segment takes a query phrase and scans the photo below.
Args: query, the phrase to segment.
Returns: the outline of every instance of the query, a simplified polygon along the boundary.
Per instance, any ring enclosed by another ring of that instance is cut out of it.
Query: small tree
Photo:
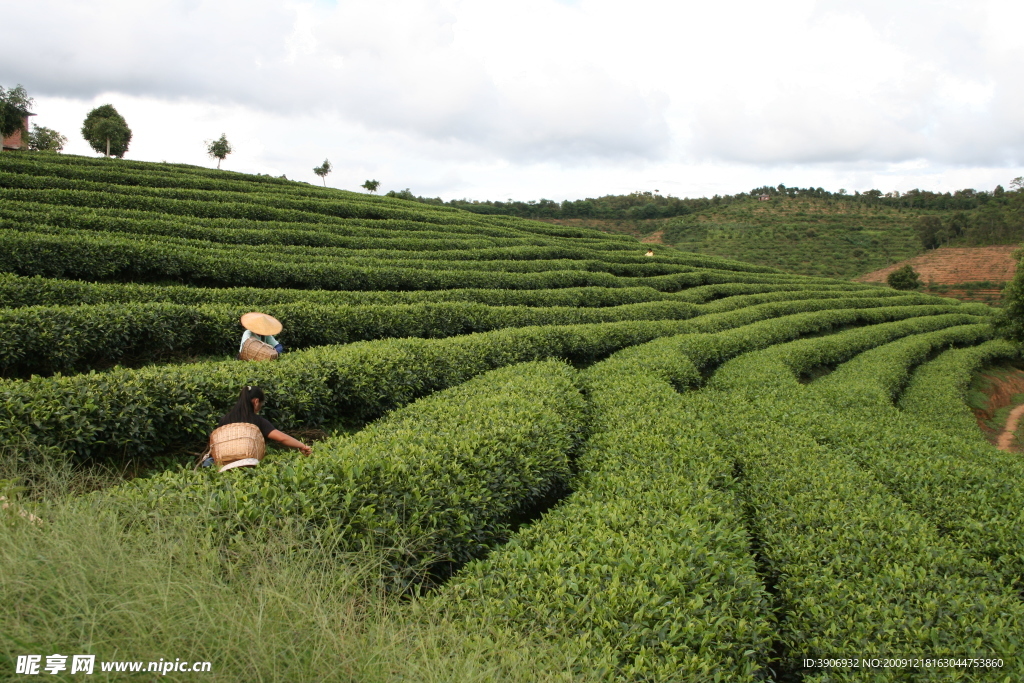
[[[938,216],[930,215],[924,215],[919,217],[914,226],[915,231],[925,249],[933,249],[939,247],[945,236],[942,221]]]
[[[33,124],[33,128],[28,137],[29,150],[61,152],[67,142],[67,137],[52,129],[45,127]]]
[[[995,329],[1000,335],[1019,342],[1024,342],[1024,262],[1020,261],[1024,253],[1019,250],[1012,255],[1017,261],[1016,271],[1013,278],[1006,286],[1003,291],[1002,305],[995,319]]]
[[[325,159],[322,165],[317,167],[313,168],[314,173],[321,178],[325,187],[326,187],[326,176],[332,171],[332,167],[328,159]]]
[[[208,141],[207,152],[210,157],[218,159],[217,168],[220,169],[220,163],[230,154],[234,151],[226,138],[226,134],[222,134],[219,139],[211,142]]]
[[[887,278],[887,284],[894,289],[901,290],[907,290],[918,289],[921,285],[918,273],[908,264],[891,272]]]
[[[375,193],[380,184],[380,182],[376,180],[366,180],[361,187],[366,188],[370,193]]]
[[[9,90],[0,85],[0,141],[18,131],[25,129],[25,116],[33,103],[33,99],[29,97],[25,88],[20,84]],[[0,151],[2,151],[2,144],[0,144]]]
[[[87,116],[83,124],[82,131],[83,136],[94,150],[104,154],[108,157],[113,156],[120,158],[127,152],[132,133],[125,120],[112,105],[108,104],[93,109]]]

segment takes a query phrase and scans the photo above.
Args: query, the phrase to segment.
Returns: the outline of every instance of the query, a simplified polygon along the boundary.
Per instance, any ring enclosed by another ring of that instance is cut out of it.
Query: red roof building
[[[29,117],[36,115],[26,111],[23,114],[23,124],[22,128],[16,131],[11,135],[3,138],[2,145],[3,150],[28,150],[27,133],[29,129]]]

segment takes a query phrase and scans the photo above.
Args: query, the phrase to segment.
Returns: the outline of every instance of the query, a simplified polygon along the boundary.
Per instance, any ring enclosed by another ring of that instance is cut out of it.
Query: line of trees
[[[34,151],[61,151],[67,143],[67,137],[55,130],[34,124],[29,131],[25,122],[34,101],[22,84],[9,89],[0,86],[0,135],[5,138],[21,130],[28,148]],[[108,156],[123,157],[128,148],[132,133],[125,120],[111,104],[105,104],[90,111],[83,123],[81,133],[93,149]]]
[[[956,211],[948,215],[928,215],[919,217],[914,226],[917,235],[926,249],[933,249],[943,245],[960,244],[967,246],[977,246],[1014,243],[1024,240],[1024,190],[1018,189],[1014,191],[994,193],[992,197],[973,211]]]
[[[901,208],[954,211],[952,216],[923,216],[915,227],[924,247],[932,248],[963,238],[972,243],[999,243],[1024,236],[1024,200],[1024,176],[1010,182],[1010,192],[998,185],[992,193],[967,189],[942,193],[916,189],[901,193],[897,191],[884,193],[876,189],[850,194],[843,188],[834,193],[818,187],[761,186],[744,193],[696,198],[682,198],[660,194],[658,190],[558,202],[546,199],[524,201],[454,200],[416,196],[409,189],[387,192],[386,196],[429,204],[449,206],[480,214],[515,216],[534,219],[568,219],[645,220],[676,217],[738,202],[748,202],[766,194],[769,199],[790,198],[808,198]],[[83,124],[82,135],[96,152],[121,159],[127,151],[133,134],[125,120],[111,104],[105,104],[90,111]],[[6,137],[24,127],[25,116],[34,102],[21,84],[9,90],[0,85],[0,134]],[[68,139],[55,130],[33,124],[32,132],[25,131],[29,149],[43,151],[61,151]],[[223,133],[218,140],[207,142],[207,154],[218,161],[217,166],[234,150]],[[333,168],[325,158],[324,164],[312,170],[324,181]],[[361,187],[375,193],[380,181],[368,180]]]
[[[457,200],[445,201],[441,199],[417,196],[408,189],[388,192],[386,196],[429,204],[450,206],[481,214],[508,215],[534,219],[562,219],[585,218],[613,220],[644,220],[682,216],[716,207],[755,200],[763,194],[771,199],[790,198],[811,198],[835,202],[848,202],[897,208],[971,211],[1007,194],[1000,186],[992,193],[970,189],[941,193],[916,189],[903,193],[872,190],[850,194],[843,188],[834,193],[821,188],[788,187],[781,184],[754,188],[746,193],[697,198],[680,198],[648,191],[639,191],[624,195],[608,195],[600,197],[558,202],[547,199],[524,201]]]

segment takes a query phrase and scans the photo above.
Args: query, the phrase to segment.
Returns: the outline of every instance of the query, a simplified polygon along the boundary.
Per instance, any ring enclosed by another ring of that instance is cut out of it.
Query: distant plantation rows
[[[6,497],[43,518],[60,520],[51,502],[34,496],[44,471],[112,469],[137,473],[112,485],[83,485],[68,499],[69,513],[140,545],[118,568],[126,577],[156,564],[173,576],[210,550],[218,581],[143,601],[167,621],[260,582],[251,559],[256,548],[284,575],[302,575],[302,558],[323,551],[329,587],[362,561],[394,612],[451,626],[435,656],[448,660],[473,642],[475,659],[499,672],[510,647],[522,648],[520,680],[684,681],[841,680],[1006,681],[1024,677],[1020,578],[1024,573],[1024,464],[982,439],[963,400],[972,373],[989,362],[1019,360],[1019,346],[995,337],[989,307],[838,280],[790,275],[766,266],[656,246],[598,232],[188,166],[4,153],[0,158],[0,437]],[[136,615],[95,587],[76,592],[77,607],[66,606],[38,576],[47,538],[64,528],[9,515],[24,548],[0,557],[0,598],[12,613],[0,659],[44,637],[112,659],[136,638],[122,626]],[[272,449],[258,467],[219,472],[192,466],[211,431],[245,385],[260,385],[269,399],[263,413],[278,429],[317,438],[311,457]],[[999,658],[1001,666],[818,670],[806,661],[843,655]],[[271,362],[238,362],[239,316],[252,309],[280,318],[286,354]],[[166,626],[167,641],[206,652],[203,626]],[[293,607],[332,626],[348,618],[300,596]],[[169,536],[179,550],[150,559],[145,541]],[[85,560],[61,571],[89,583],[102,574]],[[263,601],[235,612],[239,624],[262,619]],[[241,657],[231,644],[219,652],[221,672]],[[316,679],[319,674],[289,669],[292,679]],[[307,622],[287,637],[305,643]]]
[[[7,377],[79,372],[124,363],[137,365],[167,358],[235,353],[238,347],[238,321],[252,306],[222,304],[186,305],[163,303],[122,303],[68,306],[36,306],[0,310],[0,323],[5,329],[0,375]],[[458,302],[382,305],[330,305],[302,302],[264,305],[261,310],[278,318],[288,329],[289,348],[296,349],[374,339],[412,337],[437,338],[508,328],[541,325],[568,325],[635,320],[680,320],[772,302],[803,301],[817,307],[823,299],[845,299],[835,306],[885,304],[921,300],[914,296],[897,296],[892,290],[836,291],[814,289],[734,296],[704,304],[669,299],[602,307],[557,306],[535,307]]]

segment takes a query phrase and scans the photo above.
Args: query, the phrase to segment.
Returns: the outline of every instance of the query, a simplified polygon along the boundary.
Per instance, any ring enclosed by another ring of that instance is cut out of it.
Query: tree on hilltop
[[[360,186],[372,193],[375,193],[380,184],[380,182],[376,180],[367,180]]]
[[[918,289],[921,285],[919,274],[908,264],[890,273],[887,278],[887,284],[894,289],[899,290],[907,290]]]
[[[104,154],[108,157],[113,156],[121,159],[127,151],[132,133],[125,120],[112,105],[106,104],[92,110],[87,116],[83,124],[82,131],[83,136],[94,150]]]
[[[60,152],[64,147],[67,142],[67,137],[55,130],[45,127],[33,124],[32,130],[28,136],[28,145],[30,150]]]
[[[0,85],[0,140],[9,136],[20,130],[25,130],[25,116],[34,101],[29,97],[25,88],[20,84],[9,90]],[[0,144],[0,151],[2,151],[2,144]]]
[[[325,159],[322,165],[317,167],[313,168],[314,173],[322,179],[325,187],[326,187],[326,176],[332,171],[332,167],[328,159]]]
[[[210,157],[218,160],[217,168],[220,169],[221,162],[225,159],[227,155],[231,154],[233,150],[230,144],[226,138],[226,134],[222,133],[219,139],[208,143],[207,148],[207,152]]]

